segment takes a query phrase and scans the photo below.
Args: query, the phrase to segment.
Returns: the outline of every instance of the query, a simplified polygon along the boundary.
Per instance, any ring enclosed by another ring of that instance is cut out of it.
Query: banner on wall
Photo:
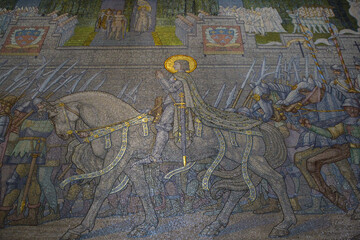
[[[41,49],[47,33],[50,27],[12,27],[5,42],[2,47],[0,54],[3,55],[35,55],[33,56],[39,55]]]
[[[204,48],[204,54],[244,54],[244,50],[241,33],[240,26],[203,26],[202,29]]]

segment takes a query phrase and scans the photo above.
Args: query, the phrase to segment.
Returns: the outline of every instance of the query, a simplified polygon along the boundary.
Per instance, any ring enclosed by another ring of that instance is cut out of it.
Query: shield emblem
[[[235,31],[231,29],[222,28],[218,28],[216,29],[210,30],[209,33],[210,36],[213,41],[218,44],[224,46],[228,44],[234,39],[235,35]]]
[[[23,47],[27,46],[32,45],[40,38],[41,38],[42,32],[38,30],[32,29],[22,29],[24,30],[18,29],[15,33],[15,40],[18,46]]]

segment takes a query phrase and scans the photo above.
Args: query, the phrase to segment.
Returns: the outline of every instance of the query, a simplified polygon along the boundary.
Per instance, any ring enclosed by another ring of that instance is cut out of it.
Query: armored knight
[[[39,98],[36,98],[16,108],[19,112],[23,112],[29,115],[22,123],[19,133],[19,141],[12,152],[10,158],[4,163],[17,165],[12,177],[7,182],[7,189],[5,197],[1,207],[0,208],[0,228],[4,226],[4,221],[7,214],[12,208],[14,203],[19,197],[22,186],[26,183],[22,205],[27,196],[29,212],[27,218],[11,222],[11,225],[37,225],[38,223],[37,215],[39,206],[40,194],[40,187],[37,178],[37,165],[42,165],[45,163],[46,149],[46,138],[50,135],[54,128],[45,111],[42,111],[44,107],[43,100]]]
[[[173,73],[173,76],[168,80],[165,79],[163,74],[158,71],[156,75],[164,89],[169,94],[164,102],[164,112],[159,122],[156,126],[158,130],[154,147],[151,155],[137,162],[137,164],[145,164],[158,161],[165,146],[169,138],[169,132],[172,128],[175,136],[180,132],[178,129],[181,129],[181,143],[184,143],[183,138],[185,134],[183,131],[189,132],[193,131],[193,125],[191,122],[192,118],[190,114],[187,115],[186,130],[184,125],[178,125],[176,114],[175,107],[179,106],[180,111],[184,108],[190,108],[197,118],[206,125],[210,127],[238,132],[252,128],[261,124],[261,121],[251,119],[241,114],[223,111],[211,106],[204,102],[197,90],[194,80],[188,72],[193,71],[196,67],[196,62],[192,57],[181,55],[176,55],[171,57],[165,62],[165,66],[169,72]],[[184,119],[181,114],[180,118]],[[180,147],[184,150],[184,146]]]
[[[7,96],[2,99],[0,99],[0,167],[1,167],[5,153],[9,136],[10,132],[10,126],[14,119],[11,116],[11,109],[16,102],[18,97],[14,96]]]
[[[178,123],[174,123],[174,119],[177,120],[177,116],[178,112],[176,110],[176,104],[181,103],[180,94],[185,92],[185,101],[186,107],[190,107],[194,105],[193,104],[189,91],[184,89],[183,82],[184,81],[180,75],[181,73],[185,74],[189,69],[189,65],[188,61],[182,60],[178,60],[174,62],[173,68],[175,72],[176,71],[170,79],[166,79],[163,74],[159,71],[156,72],[156,76],[160,83],[164,91],[168,94],[163,103],[163,113],[157,125],[156,124],[157,134],[156,139],[154,147],[150,156],[138,162],[142,164],[147,163],[156,162],[160,161],[160,157],[163,150],[164,149],[169,138],[169,133],[172,129],[176,133],[178,129]],[[190,122],[189,127],[194,125]],[[189,121],[193,120],[189,116]]]
[[[335,76],[335,78],[334,80],[330,82],[330,86],[334,87],[338,90],[345,96],[348,98],[352,98],[352,93],[349,93],[349,89],[350,89],[349,85],[347,82],[343,69],[340,65],[332,65],[330,68],[333,72]]]
[[[349,116],[342,122],[332,127],[325,129],[312,125],[308,124],[307,127],[312,131],[325,137],[335,139],[342,135],[344,135],[350,147],[350,152],[352,163],[360,165],[360,122],[359,118],[360,112],[360,104],[358,100],[353,98],[347,98],[342,105],[345,110]]]

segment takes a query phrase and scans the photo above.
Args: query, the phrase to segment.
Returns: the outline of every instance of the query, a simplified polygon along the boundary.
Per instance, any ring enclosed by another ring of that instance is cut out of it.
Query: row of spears
[[[53,87],[55,87],[50,94],[51,96],[65,86],[67,89],[67,93],[81,92],[86,90],[99,90],[107,80],[107,76],[105,74],[98,84],[91,89],[88,87],[104,70],[97,72],[87,79],[83,85],[76,90],[82,79],[84,79],[88,70],[84,70],[79,73],[70,73],[75,68],[79,61],[77,61],[61,73],[61,71],[70,60],[69,58],[63,62],[54,69],[46,72],[46,67],[52,62],[54,58],[47,60],[43,57],[41,65],[33,71],[26,75],[30,65],[26,62],[21,63],[11,68],[6,72],[0,75],[0,86],[19,68],[23,66],[22,70],[15,76],[10,84],[6,87],[2,97],[8,96],[20,88],[20,98],[24,96],[26,92],[30,92],[32,99],[47,92]],[[274,75],[275,83],[283,83],[289,85],[294,85],[310,77],[309,64],[308,55],[305,56],[305,70],[304,79],[301,78],[300,70],[300,56],[291,57],[289,61],[282,63],[283,55],[279,54],[277,64],[275,70],[271,72],[267,72],[270,68],[266,68],[266,57],[262,62],[259,73],[256,74],[254,68],[256,60],[252,64],[236,96],[238,86],[237,82],[230,92],[226,104],[225,109],[232,107],[239,100],[240,96],[246,85],[250,80],[250,86],[253,88],[258,85],[269,75]],[[314,61],[314,73],[311,77],[315,83],[326,83],[325,79],[329,79],[326,63],[323,60],[322,67],[316,56],[316,52],[312,43],[312,34],[310,30],[301,24],[298,18],[298,23],[304,35],[305,42],[310,50],[310,54]],[[116,96],[130,104],[135,104],[136,102],[139,88],[143,81],[141,80],[136,86],[129,90],[128,89],[132,80],[128,80]],[[336,31],[336,27],[326,18],[332,38],[341,62],[347,80],[350,86],[350,90],[354,90],[350,74],[346,66],[337,40]],[[226,84],[224,83],[219,92],[216,100],[213,106],[218,107],[225,92]],[[252,100],[248,97],[244,104],[250,106]],[[7,59],[0,64],[0,69],[7,63]],[[205,99],[209,92],[207,89],[203,97]]]
[[[70,94],[87,90],[91,90],[95,91],[100,89],[107,80],[107,76],[105,74],[97,85],[90,89],[89,86],[94,80],[104,72],[104,70],[95,73],[80,86],[81,79],[84,79],[88,70],[84,70],[79,73],[73,74],[69,74],[73,70],[79,61],[77,61],[61,73],[61,69],[71,60],[67,59],[54,69],[46,72],[46,68],[53,59],[47,60],[43,57],[43,64],[27,75],[26,74],[29,68],[29,63],[21,63],[11,68],[0,76],[0,86],[5,84],[14,71],[23,66],[22,70],[17,73],[13,78],[12,82],[5,88],[2,97],[9,95],[20,89],[20,98],[24,96],[26,92],[30,93],[32,99],[47,92],[54,87],[50,94],[52,95],[57,92],[63,87],[67,88],[66,92]],[[269,72],[270,67],[267,67],[266,58],[265,56],[258,72],[255,71],[256,58],[253,62],[246,75],[245,79],[238,90],[238,83],[235,83],[226,100],[225,109],[234,108],[233,103],[238,102],[237,93],[242,92],[248,82],[251,88],[257,86],[269,76],[273,74],[274,83],[286,84],[290,86],[293,86],[311,77],[315,83],[321,83],[321,77],[316,65],[313,65],[313,74],[310,74],[310,67],[308,55],[305,56],[305,60],[304,73],[301,73],[300,56],[292,56],[289,60],[283,59],[281,52],[278,57],[277,64],[274,70]],[[131,80],[127,81],[116,96],[130,104],[135,104],[137,100],[138,90],[143,81],[142,79],[131,90],[129,87]],[[219,107],[227,86],[224,82],[221,88],[214,103],[214,107]],[[325,60],[320,67],[324,70],[325,78],[330,79]],[[252,100],[248,97],[243,105],[250,107]],[[208,96],[210,89],[203,94],[203,100]],[[0,69],[7,63],[7,59],[0,64]]]
[[[76,61],[67,68],[64,66],[69,63],[71,59],[68,59],[63,62],[54,69],[48,71],[47,68],[54,58],[47,60],[43,57],[41,65],[34,70],[28,73],[29,67],[29,62],[23,62],[9,69],[0,75],[0,86],[2,86],[3,91],[0,96],[3,98],[18,91],[19,99],[23,97],[27,94],[31,95],[31,99],[34,99],[39,96],[43,95],[47,92],[50,92],[45,98],[47,99],[64,87],[66,89],[66,93],[71,94],[77,92],[82,92],[88,90],[96,91],[100,89],[107,80],[106,74],[103,74],[104,70],[100,70],[88,78],[81,84],[81,83],[88,71],[87,68],[79,73],[75,73],[71,72],[77,65],[80,61]],[[120,98],[128,103],[133,104],[136,102],[138,89],[142,81],[133,88],[127,92],[127,90],[130,80],[123,88],[118,95],[118,98]],[[90,86],[97,78],[101,79],[92,89]],[[7,59],[0,64],[0,69],[4,67],[8,61]],[[17,71],[19,72],[15,76],[11,76]]]
[[[305,55],[305,63],[302,67],[300,56],[292,56],[288,61],[284,58],[282,52],[278,55],[277,66],[271,71],[267,64],[265,56],[258,71],[255,70],[256,59],[254,60],[245,77],[245,79],[241,84],[235,83],[233,87],[228,94],[225,104],[224,109],[235,108],[240,96],[248,83],[252,89],[262,83],[267,77],[272,76],[273,82],[280,84],[285,84],[292,87],[303,81],[308,81],[308,79],[312,79],[316,85],[321,86],[322,80],[316,64],[311,65],[309,62],[309,55]],[[226,89],[228,86],[224,82],[218,93],[213,106],[218,108],[225,94]],[[241,106],[250,108],[252,105],[253,99],[251,98],[252,90]],[[328,70],[329,66],[322,60],[321,69],[323,69],[325,78],[329,80],[330,76]],[[210,89],[208,89],[202,96],[204,100],[208,96]],[[356,73],[354,72],[350,72],[351,78],[356,78]]]

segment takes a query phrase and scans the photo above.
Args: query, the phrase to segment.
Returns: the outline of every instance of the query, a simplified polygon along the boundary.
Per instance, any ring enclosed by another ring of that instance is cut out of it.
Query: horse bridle
[[[57,104],[60,105],[58,106],[62,108],[65,119],[69,129],[67,132],[68,135],[74,135],[77,140],[81,143],[85,142],[78,136],[77,131],[72,129],[67,112],[68,111],[74,114],[80,118],[80,114],[66,105],[66,104],[61,102],[61,103]]]

